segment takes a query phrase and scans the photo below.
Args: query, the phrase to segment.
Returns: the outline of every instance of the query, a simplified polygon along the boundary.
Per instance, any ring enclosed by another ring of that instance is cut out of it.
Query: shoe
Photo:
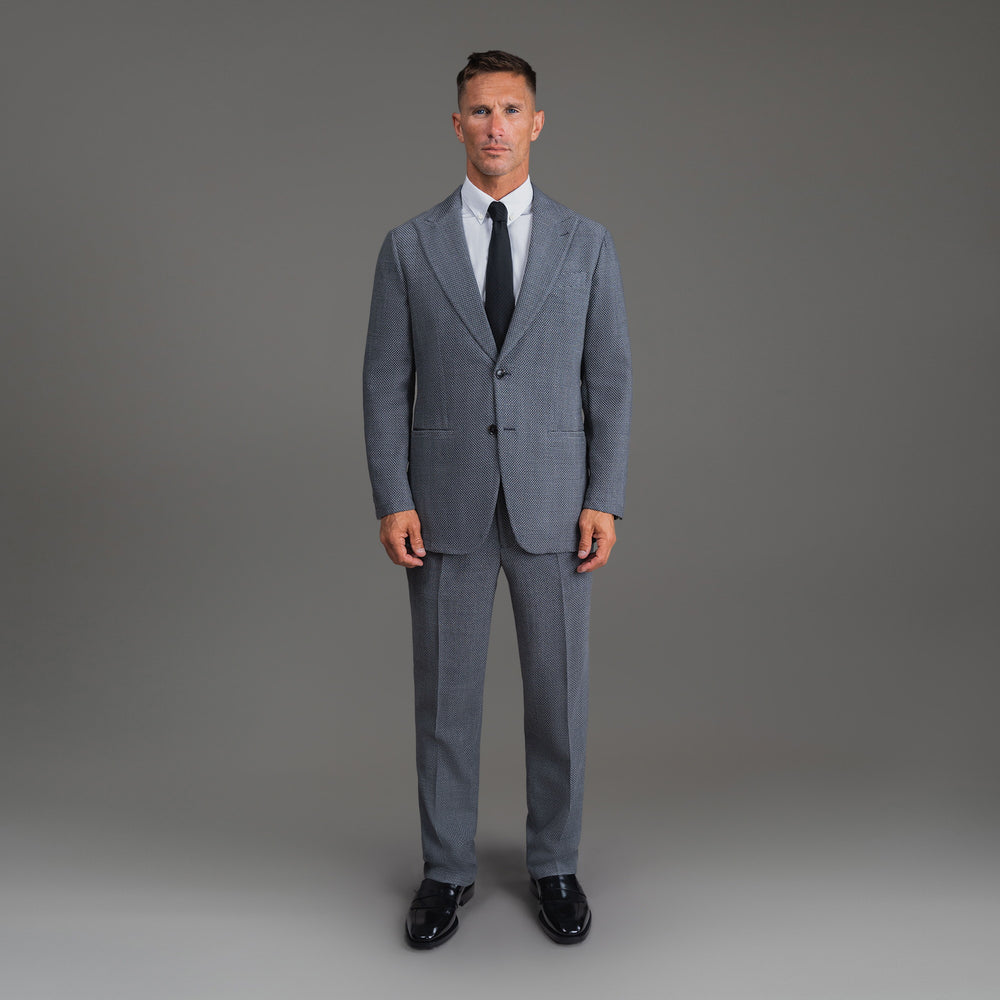
[[[407,939],[412,948],[429,949],[439,946],[453,936],[458,927],[457,908],[468,902],[474,894],[474,883],[466,886],[441,882],[426,877],[422,882],[410,906],[405,925]]]
[[[532,892],[540,902],[539,921],[544,931],[555,943],[570,944],[584,940],[589,933],[591,925],[591,913],[586,895],[574,874],[563,874],[532,880]]]

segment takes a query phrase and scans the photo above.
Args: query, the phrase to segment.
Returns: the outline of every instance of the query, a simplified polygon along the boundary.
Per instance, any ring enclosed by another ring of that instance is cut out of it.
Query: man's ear
[[[531,137],[531,141],[535,141],[543,128],[545,118],[545,114],[543,110],[539,110],[534,113],[533,124],[533,129]]]
[[[459,141],[465,142],[464,141],[461,124],[461,117],[459,113],[452,113],[452,120],[454,129]]]

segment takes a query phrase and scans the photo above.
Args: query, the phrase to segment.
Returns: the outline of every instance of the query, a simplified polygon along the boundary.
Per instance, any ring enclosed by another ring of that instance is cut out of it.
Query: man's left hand
[[[576,572],[590,572],[605,565],[616,542],[616,534],[613,514],[590,509],[584,507],[579,518],[580,542],[577,556],[582,560],[577,568]],[[596,551],[590,551],[596,542]]]

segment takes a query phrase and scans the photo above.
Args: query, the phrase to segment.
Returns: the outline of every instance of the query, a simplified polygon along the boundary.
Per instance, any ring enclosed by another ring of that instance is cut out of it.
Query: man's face
[[[538,137],[544,122],[544,112],[535,110],[533,94],[524,76],[509,72],[479,73],[466,82],[459,104],[459,112],[452,115],[455,132],[466,148],[468,176],[477,186],[492,193],[502,187],[505,194],[527,180],[530,144]]]

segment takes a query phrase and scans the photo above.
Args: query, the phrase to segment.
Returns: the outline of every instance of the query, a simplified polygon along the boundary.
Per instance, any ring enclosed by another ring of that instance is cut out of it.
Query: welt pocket
[[[547,433],[554,435],[582,435],[585,433],[584,429],[580,428],[578,429],[549,429]]]
[[[410,432],[414,435],[425,436],[448,436],[453,433],[453,429],[449,428],[412,428]]]

